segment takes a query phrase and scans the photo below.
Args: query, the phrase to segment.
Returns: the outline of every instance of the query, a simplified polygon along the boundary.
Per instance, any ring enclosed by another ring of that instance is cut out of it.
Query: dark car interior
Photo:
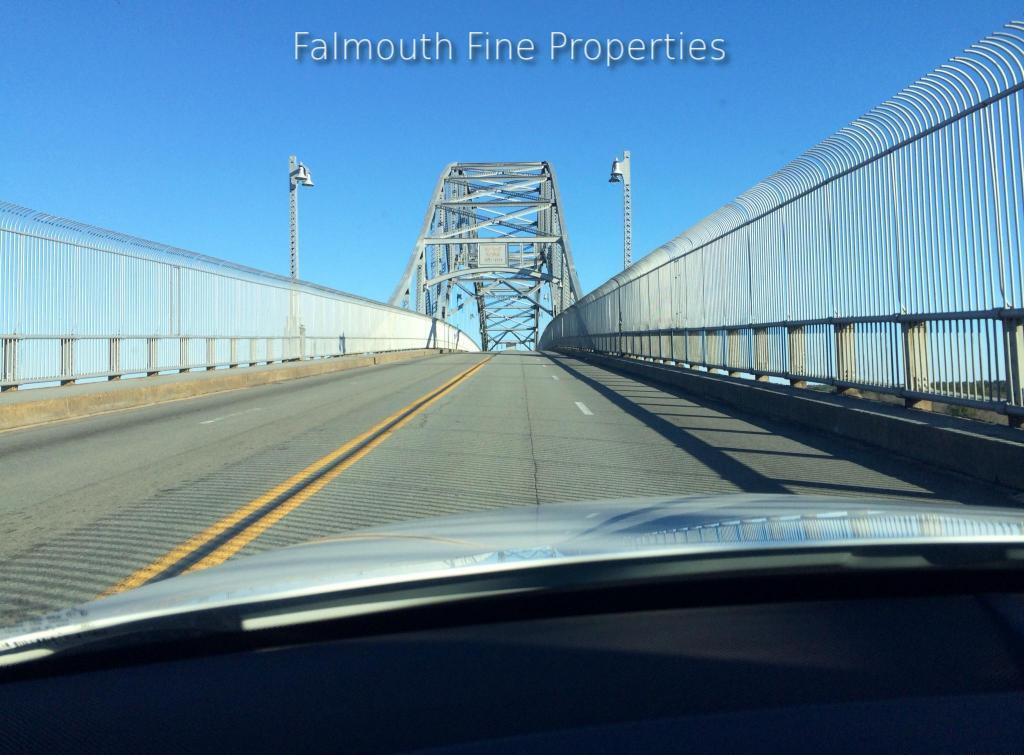
[[[133,647],[121,642],[4,669],[0,683],[0,749],[7,751],[187,751],[512,753],[517,752],[1011,752],[1024,747],[1024,587],[1019,569],[946,566],[937,570],[863,569],[680,579],[604,580],[590,588],[495,595],[240,633],[237,619],[222,619],[224,631],[158,632]]]

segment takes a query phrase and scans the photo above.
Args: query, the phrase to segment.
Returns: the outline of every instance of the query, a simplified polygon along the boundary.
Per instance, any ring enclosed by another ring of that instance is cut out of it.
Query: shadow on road
[[[757,417],[741,414],[725,407],[690,396],[677,389],[569,357],[545,354],[554,364],[607,399],[624,412],[647,425],[720,476],[748,493],[809,493],[850,496],[874,496],[953,501],[978,505],[1010,505],[1012,492],[972,480],[848,441]]]

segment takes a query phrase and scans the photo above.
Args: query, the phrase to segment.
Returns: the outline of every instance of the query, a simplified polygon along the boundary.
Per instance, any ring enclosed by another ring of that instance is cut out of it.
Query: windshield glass
[[[970,538],[1021,539],[1024,497],[1024,27],[1010,2],[932,4],[927,14],[894,14],[881,7],[630,6],[626,31],[616,10],[580,3],[560,4],[548,30],[535,27],[550,5],[521,3],[495,28],[490,8],[465,8],[438,32],[411,9],[382,20],[372,4],[305,3],[191,8],[186,17],[142,4],[60,2],[11,8],[0,59],[6,117],[0,121],[0,613],[0,629],[117,594],[159,595],[164,605],[285,590],[335,589],[374,576],[674,549]]]

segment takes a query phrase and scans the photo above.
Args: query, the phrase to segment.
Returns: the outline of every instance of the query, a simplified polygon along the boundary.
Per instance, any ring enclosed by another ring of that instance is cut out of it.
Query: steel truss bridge
[[[446,321],[458,321],[467,308],[479,321],[481,346],[486,352],[510,347],[535,349],[543,316],[555,316],[573,304],[581,295],[572,255],[562,202],[553,168],[546,162],[451,163],[442,171],[431,197],[423,225],[404,273],[389,303]]]

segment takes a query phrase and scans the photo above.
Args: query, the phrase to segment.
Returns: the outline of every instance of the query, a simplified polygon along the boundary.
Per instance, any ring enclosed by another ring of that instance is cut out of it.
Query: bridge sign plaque
[[[508,267],[507,245],[503,243],[488,242],[478,244],[478,267]]]

